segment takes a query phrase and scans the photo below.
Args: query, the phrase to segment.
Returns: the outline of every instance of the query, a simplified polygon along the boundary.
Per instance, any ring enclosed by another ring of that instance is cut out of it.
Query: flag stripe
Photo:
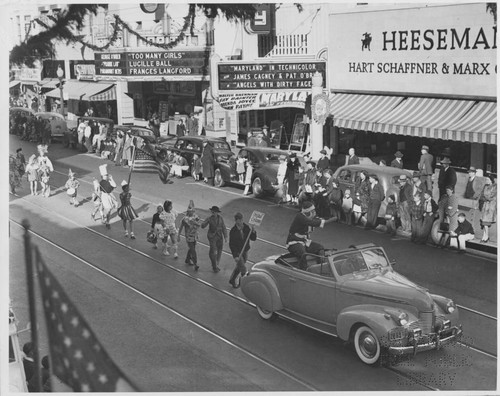
[[[170,168],[167,164],[160,161],[150,153],[141,148],[136,147],[135,152],[135,158],[133,162],[133,167],[132,171],[140,173],[157,173],[160,179],[163,183],[167,183],[169,172],[170,174]],[[140,142],[136,142],[137,146],[141,145]]]

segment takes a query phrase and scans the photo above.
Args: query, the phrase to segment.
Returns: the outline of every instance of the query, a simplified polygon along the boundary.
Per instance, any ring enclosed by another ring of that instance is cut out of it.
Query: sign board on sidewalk
[[[253,211],[253,212],[249,221],[249,224],[256,226],[260,226],[262,222],[265,215],[264,213],[256,211]]]

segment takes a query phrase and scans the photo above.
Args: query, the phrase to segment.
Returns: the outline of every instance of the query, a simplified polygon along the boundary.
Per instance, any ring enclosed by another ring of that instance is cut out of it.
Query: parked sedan
[[[62,140],[67,132],[68,130],[67,122],[63,115],[59,113],[51,112],[39,112],[35,113],[35,117],[40,117],[38,118],[49,120],[51,128],[51,139],[55,139]]]
[[[222,164],[227,164],[233,155],[231,148],[225,140],[218,138],[199,136],[184,136],[180,137],[172,137],[165,139],[156,146],[159,158],[164,161],[168,160],[168,151],[173,152],[177,152],[186,159],[190,167],[188,172],[192,174],[191,166],[193,162],[194,155],[201,157],[203,146],[203,140],[208,139],[209,143],[214,147],[215,165],[215,173]]]
[[[391,167],[376,165],[378,164],[345,165],[337,169],[334,174],[334,178],[339,179],[339,186],[343,193],[346,189],[350,189],[353,194],[354,190],[355,182],[358,179],[361,172],[365,171],[369,174],[374,174],[378,177],[379,183],[382,187],[384,191],[386,199],[382,203],[380,208],[378,217],[384,218],[387,204],[387,197],[393,193],[397,198],[399,195],[399,189],[400,185],[398,181],[400,175],[405,174],[408,178],[409,183],[411,183],[412,177],[412,172],[408,170],[403,170]]]
[[[271,319],[277,314],[283,317],[352,343],[360,360],[369,365],[377,364],[383,355],[404,355],[439,348],[460,338],[462,331],[457,307],[451,299],[433,294],[394,271],[384,249],[372,244],[365,244],[338,251],[327,251],[325,257],[307,254],[307,270],[298,269],[298,259],[290,254],[270,257],[254,265],[247,276],[241,278],[242,291],[246,298],[256,305],[259,315],[264,319]]]
[[[253,170],[251,182],[252,186],[252,191],[255,196],[261,196],[267,193],[275,194],[277,186],[277,175],[279,164],[279,157],[283,155],[288,158],[288,152],[278,149],[262,147],[243,147],[237,155],[246,158],[252,165]],[[236,157],[232,156],[228,162],[222,163],[216,171],[214,181],[215,185],[221,187],[228,183],[243,185],[239,180],[236,168]]]

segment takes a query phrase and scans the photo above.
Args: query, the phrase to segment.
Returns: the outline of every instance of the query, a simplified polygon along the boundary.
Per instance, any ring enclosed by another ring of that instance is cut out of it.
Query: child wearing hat
[[[177,243],[178,231],[175,222],[178,214],[173,208],[173,203],[169,200],[164,201],[164,211],[160,214],[160,218],[163,223],[164,233],[162,240],[164,246],[163,251],[163,255],[169,256],[169,251],[171,247],[174,254],[174,259],[178,259],[177,247],[178,247]],[[170,247],[169,243],[169,237],[172,244]]]
[[[388,195],[388,202],[386,208],[385,216],[386,224],[387,231],[385,231],[393,236],[397,235],[396,234],[396,219],[398,211],[397,203],[396,202],[396,198],[394,194]]]
[[[77,191],[80,185],[79,181],[75,178],[75,173],[70,169],[69,169],[67,182],[65,184],[65,188],[70,199],[69,201],[70,205],[74,205],[76,208],[79,204],[77,197]]]
[[[197,264],[197,260],[196,245],[198,238],[198,231],[201,224],[201,220],[195,212],[194,202],[191,200],[186,212],[186,214],[181,221],[177,241],[180,242],[180,236],[184,228],[185,232],[185,236],[188,247],[188,251],[185,259],[185,263],[189,265],[194,265],[195,271],[198,271],[199,267]]]
[[[342,211],[344,215],[345,219],[347,225],[352,225],[353,200],[350,189],[346,189],[344,193],[344,196],[342,200]]]

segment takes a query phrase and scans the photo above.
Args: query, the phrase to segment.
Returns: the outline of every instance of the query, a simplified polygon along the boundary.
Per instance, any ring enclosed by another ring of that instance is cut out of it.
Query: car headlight
[[[452,313],[456,310],[456,306],[452,300],[451,300],[447,303],[446,307],[446,311],[451,314]]]
[[[403,312],[399,314],[398,319],[398,323],[402,326],[406,325],[408,322],[408,314],[405,312]]]

